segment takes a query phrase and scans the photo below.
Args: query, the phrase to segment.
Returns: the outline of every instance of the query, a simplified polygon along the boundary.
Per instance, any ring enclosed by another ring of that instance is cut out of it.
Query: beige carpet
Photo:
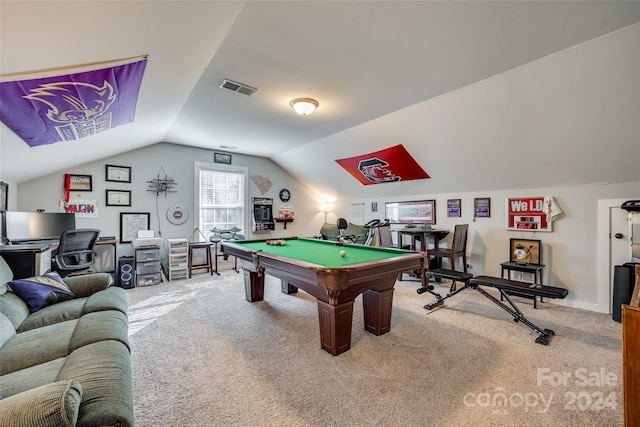
[[[268,277],[264,301],[249,304],[244,297],[243,275],[232,271],[226,262],[220,276],[201,275],[185,280],[129,290],[136,426],[574,426],[623,426],[621,351],[621,326],[608,316],[544,303],[535,311],[531,301],[515,299],[532,322],[557,333],[548,347],[534,343],[537,335],[522,323],[515,323],[507,313],[473,290],[467,290],[448,301],[444,307],[430,312],[421,307],[433,298],[430,294],[417,295],[415,282],[405,281],[396,283],[391,332],[379,337],[363,331],[362,298],[356,299],[351,350],[334,357],[320,349],[316,302],[309,294],[282,295],[279,280]],[[447,287],[437,287],[444,295]]]

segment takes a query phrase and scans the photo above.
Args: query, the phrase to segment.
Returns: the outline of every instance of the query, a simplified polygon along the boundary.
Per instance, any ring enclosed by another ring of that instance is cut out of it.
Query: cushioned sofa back
[[[14,329],[17,329],[27,317],[30,312],[25,302],[12,292],[8,291],[1,295],[0,296],[0,311],[12,324]]]
[[[327,223],[325,222],[322,226],[320,232],[320,233],[323,237],[323,239],[330,240],[336,240],[337,236],[339,235],[339,231],[336,225],[335,224]]]
[[[0,285],[5,284],[12,280],[13,280],[13,275],[12,271],[4,259],[0,256]]]
[[[10,320],[4,315],[0,312],[0,347],[2,347],[7,340],[13,336],[16,332]]]

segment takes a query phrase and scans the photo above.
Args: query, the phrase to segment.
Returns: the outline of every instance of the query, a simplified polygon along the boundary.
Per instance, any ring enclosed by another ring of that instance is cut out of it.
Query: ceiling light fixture
[[[308,115],[314,112],[314,110],[320,105],[316,100],[309,98],[296,98],[290,102],[291,107],[300,115]]]

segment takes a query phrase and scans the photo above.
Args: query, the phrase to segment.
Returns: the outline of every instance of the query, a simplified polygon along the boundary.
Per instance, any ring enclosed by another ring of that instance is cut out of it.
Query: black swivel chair
[[[52,269],[57,272],[63,277],[77,271],[85,270],[95,263],[95,257],[94,246],[100,232],[100,230],[94,229],[74,229],[63,232],[61,236],[59,245],[53,256]]]

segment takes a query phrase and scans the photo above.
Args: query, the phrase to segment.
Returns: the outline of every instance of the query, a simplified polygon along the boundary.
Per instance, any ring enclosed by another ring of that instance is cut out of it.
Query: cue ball
[[[340,251],[340,256],[343,257],[346,255],[346,252],[343,250]]]

